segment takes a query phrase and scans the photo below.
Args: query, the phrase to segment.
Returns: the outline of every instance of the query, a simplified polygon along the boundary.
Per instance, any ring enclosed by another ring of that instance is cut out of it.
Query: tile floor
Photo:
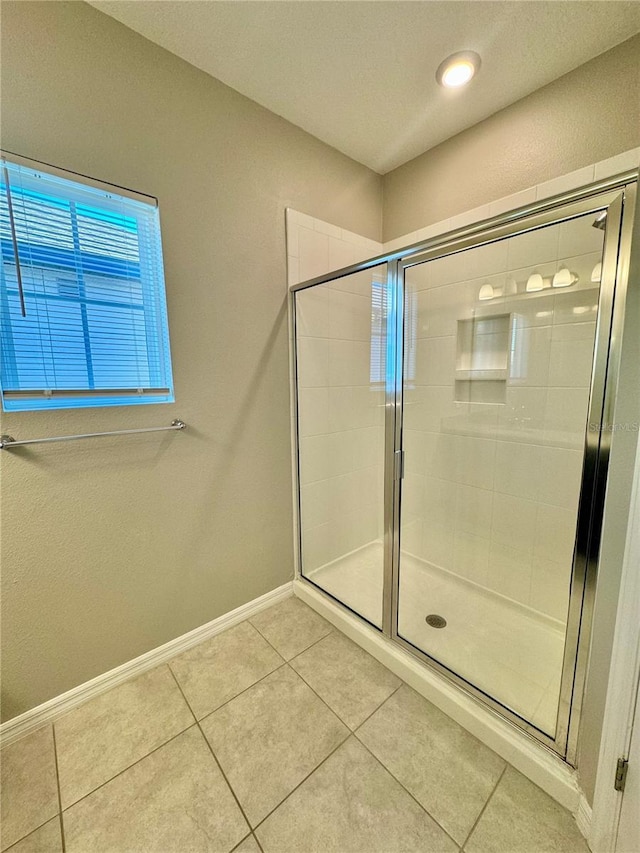
[[[184,853],[203,851],[222,853],[411,853],[495,853],[589,853],[569,813],[301,602],[292,597],[188,651],[169,662],[90,701],[2,750],[2,851],[18,853]]]

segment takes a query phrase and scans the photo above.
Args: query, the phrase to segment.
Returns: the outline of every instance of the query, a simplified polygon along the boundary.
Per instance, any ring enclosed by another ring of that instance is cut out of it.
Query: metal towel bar
[[[172,430],[182,430],[186,428],[186,423],[176,419],[169,426],[119,430],[106,432],[71,435],[59,436],[22,440],[17,440],[9,435],[0,435],[0,450],[5,449],[13,449],[21,446],[44,443],[82,439],[106,436],[124,435]]]

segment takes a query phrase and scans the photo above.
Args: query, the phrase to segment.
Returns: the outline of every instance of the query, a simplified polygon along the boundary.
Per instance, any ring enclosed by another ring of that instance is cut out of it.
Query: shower
[[[595,579],[607,458],[606,438],[586,425],[604,422],[603,409],[615,385],[612,329],[624,307],[614,302],[622,217],[630,213],[635,185],[622,185],[573,194],[502,216],[406,250],[293,287],[299,548],[300,576],[432,669],[562,756],[574,763]]]

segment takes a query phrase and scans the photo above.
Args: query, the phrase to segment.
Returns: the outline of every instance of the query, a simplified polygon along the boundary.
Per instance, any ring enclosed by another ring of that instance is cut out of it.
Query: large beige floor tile
[[[255,832],[265,853],[377,853],[454,853],[456,846],[426,813],[355,738],[351,737],[292,794]]]
[[[172,660],[170,665],[196,717],[200,719],[240,693],[283,664],[283,660],[249,622],[244,622],[198,645]]]
[[[227,853],[248,833],[248,827],[198,727],[193,726],[63,813],[67,853],[205,853]]]
[[[303,602],[293,596],[275,605],[251,618],[251,622],[286,661],[291,659],[303,651],[317,641],[331,632],[332,626]]]
[[[66,808],[192,724],[194,719],[168,667],[161,666],[119,686],[73,710],[55,722],[56,741],[62,806]]]
[[[58,816],[43,825],[18,843],[9,848],[8,853],[62,853],[62,843],[60,823],[60,818]]]
[[[404,685],[358,729],[357,736],[457,842],[462,845],[492,792],[505,766],[504,761],[434,706],[408,687]]]
[[[571,814],[513,768],[508,767],[494,794],[465,847],[466,853],[589,853],[587,846],[579,831]]]
[[[202,721],[201,725],[229,782],[240,802],[251,825],[256,826],[271,811],[334,749],[349,735],[349,731],[297,674],[285,665]]]
[[[5,849],[36,829],[58,813],[58,799],[52,727],[48,724],[1,750],[1,821],[0,840],[1,850]]]
[[[385,701],[401,683],[399,679],[372,657],[340,633],[334,632],[291,661],[293,667],[350,728],[354,729]]]

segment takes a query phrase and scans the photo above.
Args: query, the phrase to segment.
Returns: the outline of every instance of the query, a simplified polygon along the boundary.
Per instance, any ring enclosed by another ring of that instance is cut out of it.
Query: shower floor
[[[398,631],[400,636],[479,688],[552,737],[555,731],[564,647],[564,627],[554,620],[424,562],[405,552],[401,556]],[[308,574],[310,580],[374,624],[381,628],[383,577],[382,543],[374,542]],[[442,629],[432,628],[424,620],[430,613],[442,616],[448,624]]]

